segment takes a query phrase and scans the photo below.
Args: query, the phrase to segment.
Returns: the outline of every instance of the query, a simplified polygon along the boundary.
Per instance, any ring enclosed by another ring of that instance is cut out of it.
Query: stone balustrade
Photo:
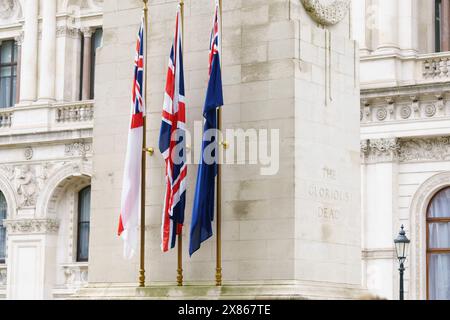
[[[422,73],[422,77],[427,80],[435,80],[444,79],[448,80],[450,77],[450,54],[446,52],[446,53],[435,54],[431,55],[424,56],[420,56],[418,60],[421,66]]]
[[[11,127],[12,119],[11,121],[13,112],[9,110],[8,111],[4,111],[0,110],[0,129],[8,128]]]
[[[56,123],[82,122],[88,122],[93,120],[94,106],[94,101],[83,101],[81,102],[73,103],[58,105],[55,106],[56,110],[55,109],[56,115]]]
[[[88,263],[75,263],[73,264],[66,264],[62,266],[64,273],[65,277],[65,281],[64,285],[70,289],[75,289],[80,288],[88,284]]]

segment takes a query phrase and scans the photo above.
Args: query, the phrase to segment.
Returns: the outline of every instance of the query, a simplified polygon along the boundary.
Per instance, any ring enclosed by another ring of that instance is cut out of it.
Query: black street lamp
[[[406,236],[406,234],[404,230],[404,226],[402,224],[398,237],[394,240],[396,251],[397,257],[399,261],[400,265],[399,272],[400,270],[400,300],[404,300],[404,282],[403,277],[405,269],[404,264],[407,254],[410,242],[410,241]]]

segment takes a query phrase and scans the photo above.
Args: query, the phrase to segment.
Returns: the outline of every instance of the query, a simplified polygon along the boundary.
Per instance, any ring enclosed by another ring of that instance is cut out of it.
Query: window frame
[[[84,187],[80,190],[78,191],[77,196],[78,200],[77,217],[77,229],[76,250],[76,262],[81,263],[85,263],[89,261],[89,253],[87,258],[85,258],[81,257],[81,230],[80,226],[84,224],[88,224],[88,240],[90,236],[90,211],[89,214],[89,220],[87,221],[81,221],[81,207],[82,203],[81,198],[82,193],[86,190],[89,189],[89,194],[91,194],[91,185]],[[89,239],[88,241],[88,254],[89,252]]]
[[[449,210],[448,217],[433,218],[429,217],[430,208],[435,199],[439,194],[445,190],[450,189],[450,185],[446,187],[442,188],[435,193],[429,202],[427,207],[426,216],[426,274],[427,272],[426,279],[426,286],[427,290],[426,294],[427,300],[430,300],[430,277],[429,273],[430,269],[430,259],[433,254],[450,254],[450,248],[430,248],[430,239],[429,228],[431,224],[442,223],[450,223],[450,207]]]
[[[18,57],[16,57],[17,43],[14,39],[7,39],[3,40],[0,40],[0,69],[10,67],[11,69],[10,76],[9,74],[10,80],[10,97],[9,106],[2,108],[1,106],[0,109],[1,109],[14,107],[16,100],[16,98],[14,94],[14,79],[16,79],[16,87],[17,85],[17,80],[18,74],[17,76],[18,66]],[[12,43],[12,47],[11,60],[9,63],[3,63],[1,59],[1,55],[2,47],[6,42],[10,42]],[[14,67],[16,70],[16,74],[14,77]],[[17,54],[18,56],[18,52],[17,50]]]

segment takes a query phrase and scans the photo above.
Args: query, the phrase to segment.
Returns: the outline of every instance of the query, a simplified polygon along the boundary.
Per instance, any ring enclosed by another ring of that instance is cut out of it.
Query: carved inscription
[[[325,182],[321,183],[312,183],[308,186],[307,193],[309,197],[320,203],[320,205],[316,208],[314,213],[316,217],[322,220],[333,221],[341,220],[342,214],[342,206],[351,202],[353,198],[352,193],[333,184],[335,184],[338,178],[338,172],[334,169],[326,166],[321,169],[321,176]]]

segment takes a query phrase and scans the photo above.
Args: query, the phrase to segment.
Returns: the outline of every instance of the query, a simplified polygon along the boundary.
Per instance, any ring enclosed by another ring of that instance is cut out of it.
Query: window
[[[435,0],[435,51],[437,52],[441,52],[441,11],[442,5],[441,0]]]
[[[11,107],[15,104],[16,96],[16,89],[17,67],[17,46],[14,41],[3,41],[0,45],[0,108],[4,108]]]
[[[87,262],[89,254],[89,239],[90,217],[91,188],[90,186],[81,190],[78,195],[78,229],[77,252],[77,262]]]
[[[102,28],[97,28],[92,34],[89,45],[85,44],[86,38],[84,37],[82,38],[81,45],[81,59],[80,80],[80,94],[79,99],[83,101],[83,96],[90,99],[94,99],[95,72],[96,56],[96,50],[102,45],[103,33]],[[87,81],[90,82],[85,86],[83,82],[84,76],[84,66],[87,62],[85,60],[85,50],[90,50],[89,59],[90,63],[89,70],[86,71],[90,73]],[[89,92],[82,92],[85,91],[89,90]]]
[[[446,188],[435,195],[428,208],[427,217],[427,272],[428,294],[428,299],[433,300],[450,300],[450,188]]]
[[[96,52],[98,48],[102,46],[103,30],[99,27],[94,33],[92,37],[91,54],[91,72],[90,93],[90,99],[94,99],[95,72],[96,56]]]
[[[3,225],[3,220],[7,218],[7,205],[6,200],[2,192],[0,190],[0,264],[4,264],[5,263],[6,251],[6,229]]]

